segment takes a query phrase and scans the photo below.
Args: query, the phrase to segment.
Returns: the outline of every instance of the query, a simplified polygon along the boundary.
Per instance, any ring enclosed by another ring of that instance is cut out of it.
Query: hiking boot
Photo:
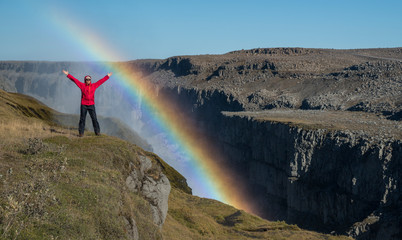
[[[96,136],[101,136],[101,134],[99,133],[95,133]]]
[[[79,133],[78,137],[83,137],[83,134],[81,133]]]

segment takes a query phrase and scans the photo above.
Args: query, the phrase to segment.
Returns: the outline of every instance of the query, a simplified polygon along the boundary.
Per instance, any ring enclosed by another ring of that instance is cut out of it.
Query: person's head
[[[85,84],[89,85],[91,82],[91,76],[88,75],[84,77]]]

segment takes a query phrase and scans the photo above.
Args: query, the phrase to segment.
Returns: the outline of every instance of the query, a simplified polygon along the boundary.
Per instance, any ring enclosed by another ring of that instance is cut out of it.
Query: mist
[[[93,83],[104,77],[107,73],[113,71],[103,63],[83,62],[59,62],[55,63],[49,62],[21,62],[22,65],[17,65],[12,68],[7,68],[2,65],[0,69],[0,87],[7,91],[20,93],[29,95],[37,99],[43,103],[61,113],[74,114],[79,115],[81,98],[81,90],[61,72],[66,70],[77,79],[83,81],[85,75],[91,75]],[[189,185],[193,190],[194,195],[213,198],[209,193],[207,189],[202,189],[202,184],[190,164],[185,153],[181,152],[181,148],[175,143],[168,142],[168,134],[153,127],[152,116],[146,116],[143,110],[143,104],[141,98],[136,98],[127,94],[128,89],[123,89],[119,83],[121,77],[118,72],[113,72],[113,76],[96,90],[95,97],[95,105],[98,118],[106,117],[117,118],[128,126],[142,138],[151,145],[151,150],[179,172],[187,179]],[[92,124],[88,113],[87,118],[86,131],[93,131]],[[111,125],[103,124],[99,120],[100,124],[101,132],[108,132]],[[70,119],[67,124],[78,127],[78,119],[75,121]]]

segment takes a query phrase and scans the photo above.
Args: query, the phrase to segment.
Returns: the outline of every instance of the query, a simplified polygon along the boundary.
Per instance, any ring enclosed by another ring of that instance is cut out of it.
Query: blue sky
[[[251,0],[247,1],[227,0],[168,0],[160,1],[118,0],[114,1],[96,0],[79,1],[73,0],[0,0],[1,15],[0,60],[37,60],[60,61],[78,61],[97,60],[90,56],[86,57],[79,53],[72,40],[76,36],[66,37],[62,30],[51,24],[50,12],[55,13],[59,12],[92,29],[106,42],[120,53],[121,60],[152,58],[165,58],[179,55],[220,54],[235,50],[264,47],[294,47],[346,49],[357,48],[402,47],[402,1],[393,0],[365,1],[358,0],[320,1],[281,0],[273,1]]]

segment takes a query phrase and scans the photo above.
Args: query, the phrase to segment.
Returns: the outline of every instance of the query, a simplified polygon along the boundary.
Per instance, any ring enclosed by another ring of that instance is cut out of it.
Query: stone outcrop
[[[152,168],[152,162],[148,157],[140,156],[139,160],[140,164],[140,168],[133,168],[133,170],[130,174],[126,179],[126,184],[130,191],[138,193],[142,196],[149,202],[151,209],[153,215],[154,223],[161,227],[163,224],[167,215],[168,207],[168,199],[171,188],[169,181],[165,175],[160,172],[155,174],[155,173],[149,172]]]
[[[132,217],[128,219],[124,217],[124,222],[126,223],[127,235],[128,238],[133,240],[137,240],[141,239],[139,237],[138,229],[134,218],[132,218]]]

